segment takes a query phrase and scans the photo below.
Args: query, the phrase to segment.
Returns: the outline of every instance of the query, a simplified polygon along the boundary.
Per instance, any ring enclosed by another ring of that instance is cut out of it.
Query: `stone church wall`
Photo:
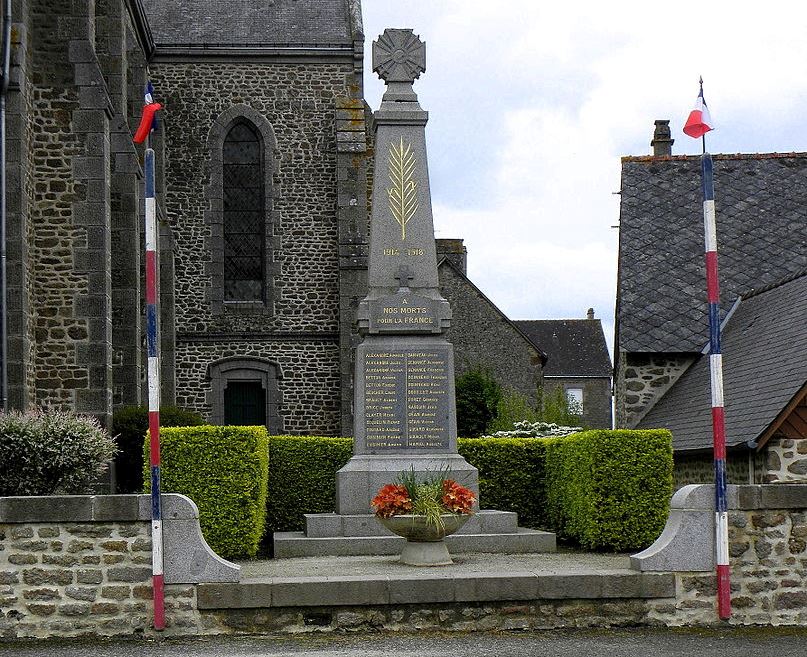
[[[9,151],[8,206],[9,336],[9,401],[12,408],[40,407],[70,409],[108,421],[112,410],[113,371],[112,256],[113,225],[124,215],[128,221],[136,220],[136,203],[130,199],[137,194],[140,174],[128,124],[127,56],[143,58],[123,0],[100,0],[96,3],[78,3],[65,0],[31,0],[15,5],[12,52],[13,65],[8,100]],[[140,335],[132,335],[128,343],[138,349]],[[115,194],[125,189],[129,199]]]
[[[159,98],[165,103],[166,143],[166,218],[174,232],[177,351],[177,403],[210,414],[205,373],[209,363],[225,356],[257,356],[277,362],[284,374],[281,386],[286,417],[285,430],[290,433],[313,432],[332,435],[340,433],[340,406],[338,332],[340,327],[339,256],[337,206],[337,159],[336,100],[350,95],[353,78],[353,63],[268,63],[236,64],[159,62],[152,65],[152,79]],[[217,122],[237,114],[243,107],[249,116],[267,121],[270,175],[265,192],[271,196],[268,290],[266,307],[238,308],[223,303],[214,283],[214,249],[217,238],[210,220],[221,208],[221,200],[210,193],[220,173],[208,148]]]
[[[181,365],[177,370],[177,404],[210,417],[213,403],[211,385],[208,379],[208,364],[222,358],[237,356],[267,359],[279,363],[283,377],[278,380],[283,434],[340,435],[340,379],[338,338],[334,335],[328,340],[317,338],[307,341],[247,341],[197,342],[183,341],[178,344],[177,362]]]

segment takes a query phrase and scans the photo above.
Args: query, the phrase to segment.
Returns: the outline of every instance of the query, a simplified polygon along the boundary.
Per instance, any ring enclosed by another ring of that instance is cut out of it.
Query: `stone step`
[[[233,583],[200,584],[198,588],[198,609],[254,609],[280,607],[430,604],[449,602],[476,602],[499,601],[628,599],[675,598],[675,576],[669,573],[640,573],[627,570],[602,573],[565,572],[561,573],[513,572],[445,573],[438,568],[431,573],[415,572],[396,575],[267,578]]]
[[[400,554],[406,539],[392,535],[384,536],[336,536],[315,538],[307,536],[302,532],[274,532],[274,558],[312,557],[319,556],[354,556],[391,555]],[[554,533],[522,528],[517,528],[516,532],[475,534],[457,533],[445,539],[450,552],[454,554],[470,552],[513,554],[551,552],[556,551],[556,539]]]
[[[341,515],[334,513],[324,514],[305,514],[305,535],[310,538],[323,538],[344,537],[393,536],[372,514],[352,515]],[[492,510],[482,510],[475,513],[457,533],[462,534],[515,534],[518,530],[517,513]]]

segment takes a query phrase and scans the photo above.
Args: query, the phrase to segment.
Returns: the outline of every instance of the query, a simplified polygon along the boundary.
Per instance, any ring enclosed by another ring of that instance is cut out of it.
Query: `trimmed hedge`
[[[142,444],[149,425],[149,415],[147,406],[125,406],[113,413],[111,433],[120,449],[115,459],[116,493],[134,493],[142,491],[144,486],[144,464]],[[177,427],[205,425],[204,418],[197,413],[174,406],[162,406],[160,410],[160,427]]]
[[[546,440],[546,494],[550,520],[559,536],[573,540],[585,548],[618,551],[640,549],[648,546],[659,536],[666,522],[672,490],[672,445],[670,432],[663,429],[648,430],[592,430],[566,437]]]
[[[344,466],[353,454],[353,438],[286,436],[273,436],[268,439],[271,470],[267,503],[267,533],[278,531],[301,531],[304,526],[303,513],[332,513],[335,507],[336,472]]]
[[[194,426],[161,429],[161,485],[163,493],[181,493],[192,499],[199,508],[201,526],[204,537],[215,552],[224,558],[255,557],[265,526],[268,471],[268,437],[264,426],[239,427],[235,426]],[[144,447],[145,462],[144,471],[147,492],[151,487],[148,460],[149,439],[147,435]]]
[[[271,436],[269,440],[270,467],[269,488],[267,503],[267,534],[276,531],[301,531],[304,526],[303,513],[332,513],[335,507],[336,472],[351,459],[353,442],[351,438],[280,436]],[[480,496],[485,507],[518,512],[521,525],[533,527],[545,527],[547,522],[544,501],[544,442],[538,439],[475,438],[458,440],[458,452],[479,470]]]
[[[548,528],[545,500],[545,473],[546,441],[539,438],[489,438],[458,438],[458,452],[479,471],[480,500],[484,508],[517,512],[520,525],[535,528]]]

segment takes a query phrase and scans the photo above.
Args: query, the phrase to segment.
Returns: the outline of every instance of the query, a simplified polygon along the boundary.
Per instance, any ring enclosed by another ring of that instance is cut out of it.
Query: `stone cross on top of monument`
[[[412,83],[426,70],[425,59],[425,45],[411,29],[388,29],[373,43],[373,69],[384,82],[407,82]]]
[[[373,69],[387,85],[388,89],[384,96],[384,100],[412,100],[416,99],[412,86],[413,82],[426,70],[425,55],[425,45],[411,29],[396,29],[388,28],[373,44],[372,56],[373,60]]]

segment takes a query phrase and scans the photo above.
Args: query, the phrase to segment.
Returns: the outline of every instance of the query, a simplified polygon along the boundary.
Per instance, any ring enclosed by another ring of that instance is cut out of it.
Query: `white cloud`
[[[807,151],[807,135],[801,124],[807,97],[807,39],[807,5],[788,3],[787,10],[744,3],[704,3],[695,12],[656,3],[618,1],[610,3],[549,3],[521,0],[494,3],[484,0],[409,0],[405,3],[377,0],[364,0],[368,71],[372,41],[385,27],[412,27],[427,43],[427,71],[415,85],[425,109],[431,111],[427,133],[437,236],[466,238],[471,278],[512,318],[582,317],[590,305],[604,321],[612,318],[616,277],[617,231],[609,227],[618,222],[620,155],[649,153],[654,119],[671,118],[675,153],[700,153],[700,143],[679,132],[697,94],[697,76],[704,75],[706,97],[719,128],[707,137],[713,152]],[[366,80],[366,96],[375,108],[384,86],[370,72]]]

